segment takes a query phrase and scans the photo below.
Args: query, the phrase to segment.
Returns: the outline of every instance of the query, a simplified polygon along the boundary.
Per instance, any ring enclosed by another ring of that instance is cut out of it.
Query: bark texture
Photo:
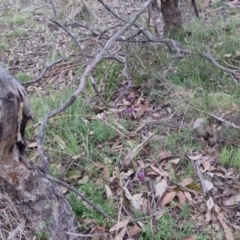
[[[178,6],[178,0],[161,0],[161,10],[164,22],[164,34],[167,35],[171,35],[182,30],[182,18],[181,11]]]
[[[24,140],[24,135],[25,127],[29,119],[33,118],[25,90],[17,80],[0,64],[0,179],[1,189],[11,197],[11,198],[21,210],[23,216],[32,227],[33,231],[46,237],[41,239],[67,240],[70,239],[82,239],[79,237],[73,237],[66,232],[73,232],[72,229],[76,229],[77,224],[74,216],[68,203],[53,182],[42,173],[41,170],[25,157],[24,151],[25,147]]]

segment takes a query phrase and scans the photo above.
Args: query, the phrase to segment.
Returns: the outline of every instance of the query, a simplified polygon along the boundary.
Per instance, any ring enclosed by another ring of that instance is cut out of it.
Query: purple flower
[[[145,175],[143,171],[139,171],[137,176],[140,182],[141,180],[142,182],[145,181]]]
[[[134,112],[134,108],[133,107],[129,107],[125,110],[126,114],[130,114]]]

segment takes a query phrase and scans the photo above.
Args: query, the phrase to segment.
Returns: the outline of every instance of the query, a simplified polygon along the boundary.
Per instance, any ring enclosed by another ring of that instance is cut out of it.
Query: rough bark
[[[161,10],[164,22],[164,34],[167,35],[171,35],[182,30],[182,18],[181,11],[178,6],[178,0],[161,0]]]
[[[69,205],[53,182],[49,179],[30,161],[26,157],[24,153],[25,146],[24,141],[24,135],[25,127],[29,119],[33,118],[25,90],[21,85],[4,67],[0,65],[0,177],[1,189],[11,197],[11,198],[22,211],[23,215],[30,224],[34,232],[38,232],[38,234],[44,234],[46,238],[42,239],[52,239],[56,240],[81,239],[80,237],[74,238],[66,232],[75,232],[71,229],[76,229],[77,223]]]

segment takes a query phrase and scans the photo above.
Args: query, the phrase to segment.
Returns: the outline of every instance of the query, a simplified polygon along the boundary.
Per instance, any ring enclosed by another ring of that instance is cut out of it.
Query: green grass
[[[88,198],[96,205],[102,208],[104,212],[105,212],[112,217],[115,218],[117,213],[114,205],[112,200],[106,199],[105,190],[103,188],[96,186],[96,184],[90,181],[88,181],[88,182],[78,188],[78,190],[82,193]],[[96,220],[98,224],[102,224],[100,225],[106,224],[106,220],[99,212],[94,209],[90,207],[86,207],[83,203],[81,199],[79,199],[74,193],[68,195],[68,200],[71,206],[77,217]]]
[[[195,138],[195,134],[192,130],[188,129],[183,129],[179,132],[173,132],[167,136],[166,137],[163,144],[164,148],[171,151],[173,153],[181,152],[182,153],[193,150],[199,147],[196,139]]]
[[[0,52],[4,52],[5,51],[9,48],[9,44],[5,42],[1,42],[0,45]]]
[[[239,169],[240,167],[240,148],[234,149],[236,148],[230,147],[224,147],[221,152],[220,157],[220,161],[223,166],[232,167]]]
[[[69,156],[77,155],[84,150],[89,157],[95,157],[92,155],[98,155],[95,149],[97,144],[106,142],[113,138],[116,134],[116,132],[113,127],[109,127],[115,122],[113,118],[109,117],[108,124],[96,117],[91,111],[84,101],[78,98],[75,103],[71,106],[63,113],[51,119],[50,120],[47,126],[45,143],[50,155]],[[63,99],[69,99],[71,94],[68,90],[64,93],[53,92],[50,95],[43,98],[32,96],[30,99],[32,108],[36,115],[36,121],[40,121],[43,116],[50,111],[58,107],[63,103]],[[32,134],[37,131],[30,127],[29,128],[26,136],[30,139]],[[41,100],[41,106],[39,103]]]
[[[13,30],[8,32],[6,35],[6,37],[10,38],[17,37],[25,37],[29,36],[29,35],[28,31],[22,28],[17,28]]]
[[[153,225],[149,223],[144,225],[143,232],[141,235],[140,240],[146,240],[150,239],[155,240],[170,240],[174,238],[176,240],[180,240],[184,238],[185,237],[193,235],[194,229],[194,224],[189,220],[190,221],[186,220],[190,217],[190,209],[188,205],[185,205],[182,210],[178,213],[178,217],[172,217],[169,212],[166,212],[160,219],[155,222],[157,223]],[[184,224],[179,224],[178,222],[180,219],[185,221]]]
[[[22,72],[19,72],[16,76],[17,79],[21,82],[26,82],[31,80],[32,78],[30,75],[30,74]]]

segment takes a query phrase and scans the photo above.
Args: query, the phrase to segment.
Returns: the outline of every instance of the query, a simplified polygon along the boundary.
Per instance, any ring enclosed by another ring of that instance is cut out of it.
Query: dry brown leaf
[[[179,183],[179,184],[184,187],[185,187],[192,183],[193,181],[193,179],[191,178],[186,178]]]
[[[231,230],[231,227],[230,229],[226,223],[225,223],[223,214],[219,211],[221,211],[219,207],[215,204],[214,210],[216,211],[217,215],[217,217],[222,227],[223,227],[226,240],[234,240],[234,238],[233,234]]]
[[[182,158],[179,158],[171,160],[168,162],[175,164],[179,164],[179,163],[181,159]]]
[[[161,176],[166,177],[168,176],[168,173],[165,171],[159,169],[152,165],[150,167],[157,173]]]
[[[85,176],[81,179],[77,181],[79,184],[87,184],[85,183],[89,182],[89,176],[87,175]]]
[[[136,113],[136,118],[140,118],[144,113],[149,106],[149,101],[146,101],[145,104],[141,104],[140,110]]]
[[[240,194],[237,194],[224,201],[224,205],[226,206],[230,206],[239,204],[240,200]]]
[[[178,191],[176,195],[178,198],[180,203],[182,204],[186,204],[187,200],[186,197],[182,191]]]
[[[191,160],[195,161],[201,158],[202,156],[202,154],[199,154],[195,156],[189,156],[188,154],[188,158],[192,159]]]
[[[211,184],[213,183],[207,180],[203,180],[206,188],[208,191],[212,190],[214,186],[215,185]]]
[[[124,188],[126,198],[129,200],[134,209],[139,210],[141,209],[141,206],[140,205],[135,199],[126,187],[123,187],[123,190]]]
[[[112,198],[113,196],[113,194],[111,190],[108,185],[105,185],[106,192],[107,198]]]
[[[150,171],[152,172],[148,172],[147,175],[150,176],[158,176],[158,174],[154,171]]]
[[[96,219],[82,218],[84,219],[79,219],[79,221],[78,219],[79,223],[86,225],[85,224],[87,225],[88,224],[96,223]]]
[[[143,160],[138,160],[140,161],[137,161],[139,165],[140,168],[143,169],[145,168],[145,164]]]
[[[121,172],[121,176],[123,176],[124,178],[124,176],[128,177],[132,175],[134,172],[134,170],[132,169],[130,169],[126,172]]]
[[[37,147],[37,142],[32,142],[33,143],[29,143],[27,146],[27,148],[33,148]]]
[[[211,166],[211,164],[207,161],[206,161],[202,163],[203,169],[201,169],[201,173],[202,171],[203,173],[207,171],[209,171],[209,170]]]
[[[192,202],[193,201],[192,198],[191,194],[188,192],[184,191],[184,194],[189,201]]]
[[[122,240],[127,230],[127,229],[126,225],[118,234],[115,238],[115,240]]]
[[[144,201],[144,198],[142,198],[143,193],[137,193],[139,194],[134,194],[132,197],[134,198],[136,202],[138,202],[139,205],[142,206]]]
[[[166,191],[168,185],[166,180],[164,178],[161,182],[157,183],[155,187],[156,197],[158,197],[160,200]]]
[[[68,192],[68,188],[62,187],[64,186],[60,186],[58,187],[61,193],[64,194]]]
[[[167,151],[162,151],[164,152],[160,152],[159,157],[160,157],[160,161],[164,159],[172,156],[172,154],[171,153]]]
[[[94,164],[93,162],[94,166],[100,169],[104,168],[105,165],[103,163],[99,162],[94,162]]]
[[[128,223],[130,218],[128,217],[124,219],[125,220],[120,221],[117,223],[111,228],[110,228],[109,232],[119,231],[118,230],[120,229],[125,227],[125,225],[126,227]]]
[[[176,195],[176,192],[174,191],[172,192],[170,192],[165,195],[162,199],[160,205],[162,207],[166,206],[166,205],[172,201]]]
[[[128,231],[129,237],[132,237],[137,234],[141,232],[143,230],[141,228],[136,225],[131,227],[130,227]]]
[[[104,166],[103,172],[102,175],[103,178],[109,181],[110,176],[109,175],[109,171],[107,166]]]
[[[76,180],[80,178],[81,177],[81,173],[79,171],[75,170],[71,171],[68,171],[66,174],[66,175],[65,179],[68,180]]]
[[[62,150],[66,149],[66,144],[64,140],[57,135],[55,135],[54,139],[52,141],[56,140],[54,141],[58,142],[59,146],[61,149]]]
[[[197,235],[193,235],[193,236],[186,237],[180,240],[196,240],[197,239]]]
[[[206,218],[206,222],[209,223],[211,219],[211,212],[214,206],[214,202],[212,198],[213,197],[210,197],[206,204],[207,204],[207,209]]]
[[[199,118],[195,120],[193,124],[193,129],[195,129],[203,126],[203,125],[205,121],[203,118]]]
[[[131,151],[130,151],[124,159],[125,165],[128,166],[131,162],[133,159],[143,147],[154,135],[155,133],[156,132],[152,133],[142,142]]]

